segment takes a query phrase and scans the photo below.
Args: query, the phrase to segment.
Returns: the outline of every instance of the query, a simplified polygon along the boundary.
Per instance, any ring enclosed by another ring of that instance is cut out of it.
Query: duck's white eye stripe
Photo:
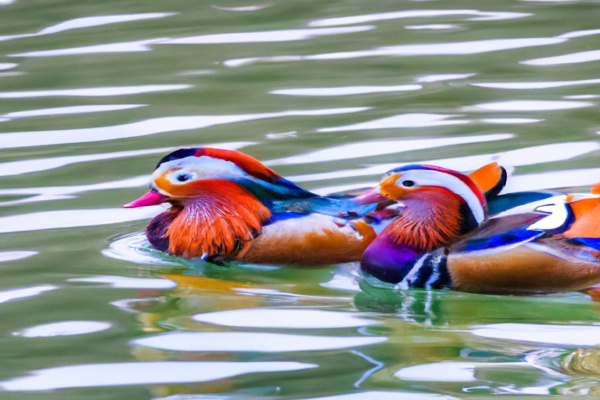
[[[478,197],[469,186],[457,177],[451,174],[441,171],[422,169],[417,170],[412,170],[402,171],[402,175],[398,182],[399,185],[408,180],[413,181],[418,186],[434,186],[443,187],[462,197],[469,207],[479,225],[485,218],[485,210]]]
[[[169,174],[168,178],[173,183],[178,184],[195,179],[200,180],[217,180],[222,179],[229,180],[233,180],[247,176],[244,171],[232,162],[220,159],[204,156],[199,157],[193,156],[187,157],[163,163],[155,172],[156,176],[159,176],[170,169],[176,168],[178,170],[173,173]],[[186,173],[189,175],[189,179],[185,180],[179,179],[179,176]]]

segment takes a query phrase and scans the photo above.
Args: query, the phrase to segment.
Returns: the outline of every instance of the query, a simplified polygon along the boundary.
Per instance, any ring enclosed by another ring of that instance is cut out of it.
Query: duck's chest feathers
[[[464,213],[464,207],[459,198],[448,193],[437,192],[421,194],[417,193],[402,200],[405,206],[399,218],[388,226],[384,231],[386,237],[394,243],[406,246],[420,253],[433,251],[437,248],[449,245],[467,231]]]
[[[188,258],[220,256],[226,258],[232,257],[261,232],[263,223],[270,218],[271,213],[261,202],[241,188],[230,187],[224,188],[220,187],[181,202],[166,212],[156,217],[148,226],[147,235],[151,243],[161,250],[165,250],[172,254]]]

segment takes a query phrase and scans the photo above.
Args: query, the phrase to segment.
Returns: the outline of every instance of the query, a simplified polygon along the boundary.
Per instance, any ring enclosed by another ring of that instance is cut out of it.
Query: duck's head
[[[456,171],[436,166],[421,164],[415,164],[399,167],[391,170],[386,173],[380,183],[362,195],[355,197],[354,201],[360,204],[365,204],[388,201],[406,202],[412,200],[422,203],[424,210],[436,206],[443,208],[444,204],[443,200],[446,195],[447,200],[457,199],[471,215],[475,225],[481,224],[486,217],[487,207],[485,196],[473,179],[466,175]]]
[[[310,197],[314,195],[283,178],[274,171],[261,163],[253,157],[237,151],[204,147],[200,148],[182,148],[167,155],[159,161],[151,177],[151,190],[139,199],[125,205],[126,208],[132,208],[156,205],[166,202],[185,204],[186,200],[196,198],[210,190],[219,190],[219,186],[232,182],[237,184],[261,201],[267,203],[275,199],[294,197]]]

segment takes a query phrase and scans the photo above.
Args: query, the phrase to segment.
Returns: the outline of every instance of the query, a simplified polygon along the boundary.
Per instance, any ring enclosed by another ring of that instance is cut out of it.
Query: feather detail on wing
[[[575,201],[569,204],[570,207],[574,214],[575,220],[569,229],[563,233],[564,237],[573,238],[581,237],[586,238],[600,238],[600,197],[598,198],[591,197]]]

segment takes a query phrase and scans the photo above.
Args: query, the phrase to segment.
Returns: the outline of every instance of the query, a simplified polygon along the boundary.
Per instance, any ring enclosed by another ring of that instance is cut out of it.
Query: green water
[[[0,1],[0,318],[0,388],[1,399],[294,399],[333,398],[337,400],[374,399],[483,398],[499,394],[522,398],[534,395],[600,396],[598,304],[582,293],[522,297],[478,295],[444,291],[392,292],[357,284],[355,264],[310,269],[244,265],[227,268],[187,263],[149,251],[139,234],[157,210],[126,210],[119,207],[143,194],[156,161],[173,148],[208,145],[239,149],[256,157],[308,189],[324,193],[376,182],[383,172],[398,163],[429,162],[467,171],[495,159],[515,169],[508,190],[549,189],[584,191],[599,180],[600,6],[597,1],[507,1],[503,2],[437,1],[153,1]]]

